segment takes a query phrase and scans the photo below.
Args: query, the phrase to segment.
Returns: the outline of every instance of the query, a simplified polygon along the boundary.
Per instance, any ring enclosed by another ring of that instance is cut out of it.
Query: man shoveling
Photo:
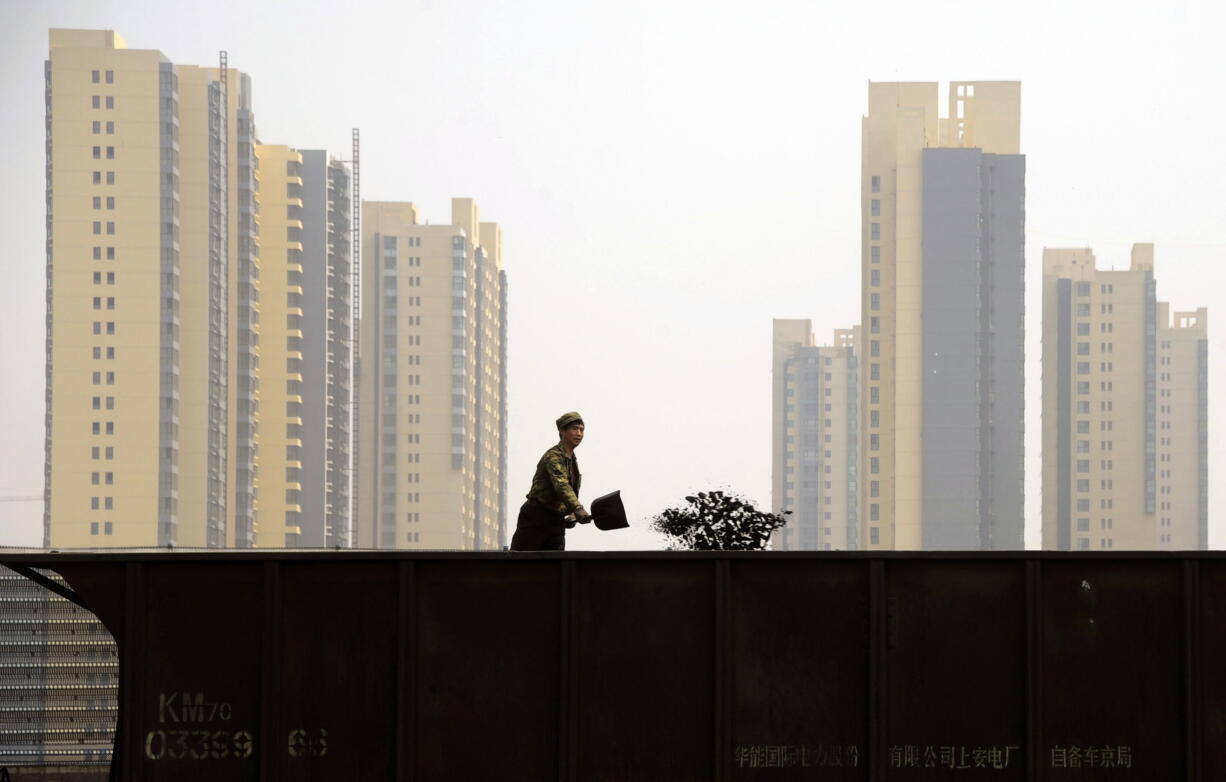
[[[527,499],[520,509],[516,530],[512,540],[511,551],[565,550],[565,530],[568,525],[567,516],[572,515],[577,523],[587,523],[592,517],[578,500],[581,478],[574,450],[582,441],[586,427],[578,412],[566,412],[555,421],[559,434],[559,443],[545,452],[538,462]]]

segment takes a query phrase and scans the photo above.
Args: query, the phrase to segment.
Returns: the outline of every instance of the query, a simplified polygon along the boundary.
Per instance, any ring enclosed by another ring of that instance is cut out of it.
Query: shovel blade
[[[598,529],[606,531],[624,528],[629,526],[623,504],[620,495],[620,491],[615,491],[595,499],[591,505],[591,514],[595,525]]]

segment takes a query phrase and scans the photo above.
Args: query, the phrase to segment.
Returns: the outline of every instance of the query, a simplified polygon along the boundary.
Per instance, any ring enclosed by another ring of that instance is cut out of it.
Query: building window
[[[870,248],[870,259],[872,263],[880,263],[880,246],[874,246]]]
[[[874,311],[878,311],[880,308],[880,294],[876,293],[872,293],[870,296],[870,310]]]
[[[114,109],[114,96],[106,96],[105,101],[105,107],[108,109]]]
[[[91,83],[100,83],[100,70],[92,70],[91,73]]]
[[[870,224],[870,239],[874,241],[879,241],[881,237],[880,236],[880,223],[874,222]]]
[[[870,215],[874,217],[880,217],[880,199],[872,199],[870,206]]]
[[[114,134],[114,121],[106,121],[106,134]]]
[[[876,287],[880,287],[880,270],[876,269],[872,269],[870,272],[870,286]]]
[[[878,175],[873,175],[870,180],[871,184],[871,193],[879,193],[881,185],[881,177]]]

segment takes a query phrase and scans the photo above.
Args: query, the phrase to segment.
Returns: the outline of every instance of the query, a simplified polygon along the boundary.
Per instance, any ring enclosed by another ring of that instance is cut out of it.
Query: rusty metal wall
[[[707,553],[596,554],[220,553],[32,556],[16,564],[54,567],[109,628],[120,646],[120,713],[114,778],[125,780],[505,780],[1226,780],[1226,574],[1226,560],[1214,553],[1180,555]]]

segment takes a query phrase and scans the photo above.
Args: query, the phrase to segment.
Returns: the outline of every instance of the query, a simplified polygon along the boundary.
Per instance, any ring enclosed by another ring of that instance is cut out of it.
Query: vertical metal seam
[[[397,671],[396,744],[396,778],[402,782],[416,778],[416,659],[415,562],[411,560],[401,560],[398,570],[398,630],[396,667]]]
[[[726,778],[731,720],[731,711],[729,707],[731,671],[731,640],[729,606],[730,562],[726,559],[715,560],[715,593],[714,597],[715,625],[714,674],[715,678],[714,719],[714,781],[721,782]]]
[[[1202,776],[1201,759],[1203,710],[1201,671],[1201,656],[1199,560],[1187,558],[1184,562],[1184,651],[1185,753],[1185,778],[1190,782],[1199,782]]]
[[[264,562],[264,603],[262,637],[263,649],[261,664],[261,705],[259,745],[261,780],[280,780],[277,738],[280,734],[278,697],[282,689],[280,651],[281,620],[280,611],[280,569],[278,560],[269,560]]]
[[[868,745],[866,755],[869,759],[869,780],[876,782],[884,779],[887,766],[887,749],[885,743],[885,698],[886,686],[885,675],[886,613],[884,560],[872,559],[869,563],[869,677],[869,704]]]
[[[1041,562],[1031,559],[1026,562],[1026,705],[1025,740],[1028,771],[1027,778],[1036,782],[1043,778],[1042,717],[1042,639]]]
[[[148,633],[144,581],[144,565],[139,562],[128,562],[126,569],[127,580],[124,635],[127,648],[121,663],[121,676],[125,679],[123,724],[125,735],[124,753],[127,757],[121,759],[118,778],[137,780],[145,778],[145,767],[142,742],[138,729],[140,721],[138,715],[143,712],[139,706],[145,702],[145,664],[144,653],[147,648]],[[122,670],[126,661],[127,671]]]
[[[574,777],[573,738],[573,720],[572,699],[575,693],[572,684],[572,656],[574,651],[571,637],[574,611],[572,605],[573,594],[574,562],[568,559],[559,561],[560,596],[559,617],[560,628],[559,637],[559,680],[558,767],[558,779],[564,782]]]

